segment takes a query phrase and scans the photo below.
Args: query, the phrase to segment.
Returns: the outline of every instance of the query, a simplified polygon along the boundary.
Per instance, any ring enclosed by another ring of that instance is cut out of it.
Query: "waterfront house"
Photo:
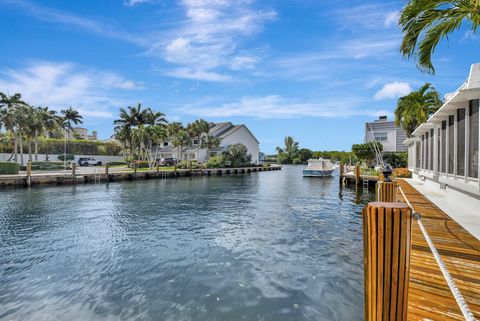
[[[395,125],[394,121],[388,120],[387,116],[381,116],[376,120],[369,122],[365,123],[365,143],[376,141],[381,143],[383,147],[383,152],[394,152],[407,151],[407,146],[403,144],[403,143],[406,138],[406,133],[404,129]]]
[[[480,88],[480,64],[473,64],[467,81],[454,92],[445,96],[445,101],[441,108],[424,123],[422,123],[404,143],[408,146],[408,165],[415,179],[421,179],[424,187],[441,195],[445,201],[454,202],[457,210],[464,206],[476,211],[480,208],[479,153],[479,110]]]
[[[218,138],[221,144],[217,147],[209,149],[204,148],[197,139],[194,139],[190,145],[181,149],[178,147],[174,147],[170,139],[163,142],[163,146],[159,153],[161,158],[174,157],[183,160],[194,160],[204,162],[211,158],[213,156],[221,154],[224,151],[231,145],[240,143],[246,146],[248,152],[252,157],[252,163],[259,164],[259,141],[244,124],[235,125],[230,122],[221,122],[219,123],[211,123],[208,135]]]

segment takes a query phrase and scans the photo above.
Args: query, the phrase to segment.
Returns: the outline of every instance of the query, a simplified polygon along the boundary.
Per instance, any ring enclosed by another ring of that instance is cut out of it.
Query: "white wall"
[[[249,131],[243,126],[222,140],[221,145],[224,146],[240,143],[246,146],[248,151],[248,154],[252,155],[252,163],[259,164],[259,144]]]
[[[75,155],[75,157],[74,161],[76,162],[81,157],[89,157],[94,158],[98,161],[100,161],[103,163],[114,161],[122,161],[124,160],[123,156],[114,156],[92,155]],[[0,153],[0,161],[7,161],[10,157],[11,153]],[[59,154],[49,154],[49,161],[59,161],[58,158]],[[38,161],[45,161],[46,159],[46,155],[44,154],[38,154]],[[24,163],[28,162],[29,158],[29,154],[24,154]],[[32,160],[35,160],[35,157],[32,153]],[[20,163],[20,153],[18,156],[18,160]]]

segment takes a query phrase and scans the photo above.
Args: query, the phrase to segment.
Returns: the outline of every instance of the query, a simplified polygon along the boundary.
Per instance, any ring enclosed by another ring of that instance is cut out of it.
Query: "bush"
[[[64,160],[69,161],[73,161],[75,158],[76,157],[72,154],[67,154],[65,155],[59,155],[57,158],[61,161],[63,162]]]
[[[232,167],[242,167],[247,166],[251,164],[251,156],[252,155],[248,154],[248,149],[242,144],[232,144],[234,145],[230,145],[227,149],[228,150],[223,153],[223,155],[225,159],[225,163],[230,165]]]
[[[17,174],[19,173],[20,166],[18,163],[14,162],[0,162],[0,174],[4,175]]]
[[[212,157],[207,161],[206,166],[206,168],[220,168],[225,167],[225,157],[222,155],[217,155]]]
[[[406,168],[396,168],[393,173],[394,177],[399,178],[411,178],[412,176],[412,172]]]

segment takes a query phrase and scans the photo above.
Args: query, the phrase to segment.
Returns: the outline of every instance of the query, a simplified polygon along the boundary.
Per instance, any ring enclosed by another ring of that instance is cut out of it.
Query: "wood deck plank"
[[[467,231],[415,189],[406,180],[398,180],[398,183],[402,188],[406,196],[416,211],[422,215],[422,221],[425,227],[459,289],[476,318],[480,321],[480,242]],[[430,320],[434,321],[453,320],[464,320],[463,316],[438,266],[416,221],[414,219],[412,229],[412,250],[410,260],[408,320]],[[403,196],[399,194],[396,199],[401,200]]]

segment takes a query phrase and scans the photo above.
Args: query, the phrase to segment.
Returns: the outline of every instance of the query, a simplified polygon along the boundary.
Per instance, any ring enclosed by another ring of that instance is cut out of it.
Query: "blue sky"
[[[403,2],[367,1],[293,0],[262,1],[246,0],[154,0],[50,1],[0,0],[0,91],[12,93],[19,91],[30,104],[49,107],[59,110],[71,105],[80,110],[85,119],[84,127],[98,131],[101,138],[110,137],[119,107],[140,103],[166,113],[169,120],[188,122],[197,118],[246,124],[261,142],[261,149],[269,154],[282,143],[285,135],[293,136],[302,146],[317,150],[349,150],[352,144],[363,141],[363,123],[380,115],[392,115],[397,98],[429,81],[443,94],[456,89],[467,77],[470,64],[478,61],[478,38],[464,29],[458,31],[440,45],[435,54],[436,76],[425,74],[416,69],[415,61],[405,61],[397,51],[402,37],[396,21]]]

